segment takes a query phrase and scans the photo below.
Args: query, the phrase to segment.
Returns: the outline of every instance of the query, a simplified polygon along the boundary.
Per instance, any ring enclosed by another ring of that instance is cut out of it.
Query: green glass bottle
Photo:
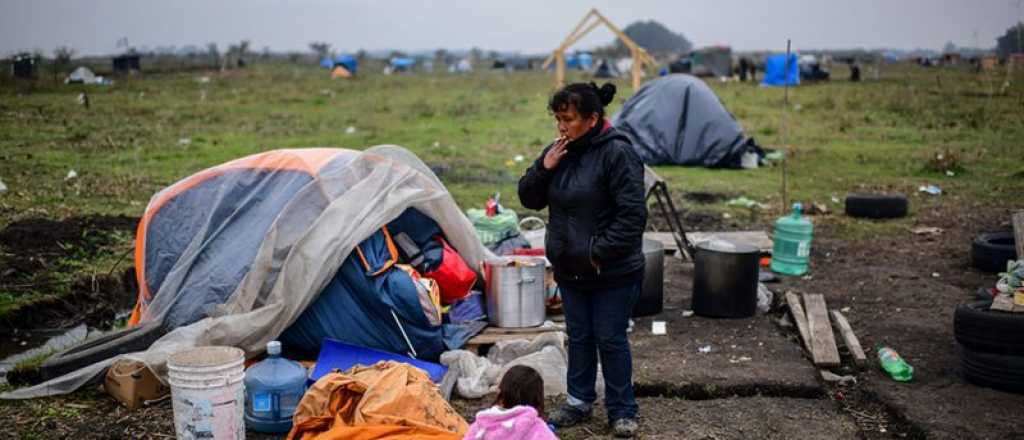
[[[881,368],[885,371],[895,380],[901,382],[907,382],[912,380],[914,370],[912,366],[905,362],[895,350],[886,346],[876,346],[876,350]]]
[[[791,214],[780,218],[775,222],[773,251],[770,267],[772,271],[784,275],[799,276],[805,274],[808,268],[811,240],[813,235],[813,225],[810,220],[801,216],[802,207],[801,203],[795,203]]]

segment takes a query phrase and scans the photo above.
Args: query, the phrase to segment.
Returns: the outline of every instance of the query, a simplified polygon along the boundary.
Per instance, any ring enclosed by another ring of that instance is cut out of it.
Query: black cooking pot
[[[692,308],[695,313],[702,316],[724,318],[740,318],[753,316],[756,309],[759,268],[758,264],[760,253],[758,248],[750,245],[718,240],[711,240],[697,244],[694,257],[695,263],[695,270],[692,299]]]

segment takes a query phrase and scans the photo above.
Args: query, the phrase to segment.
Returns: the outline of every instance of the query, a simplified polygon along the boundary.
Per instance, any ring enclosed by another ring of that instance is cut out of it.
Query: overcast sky
[[[0,56],[24,49],[41,49],[49,55],[56,46],[69,45],[82,54],[106,54],[118,52],[117,40],[125,36],[135,47],[148,46],[227,44],[249,38],[255,51],[267,46],[274,50],[306,50],[310,41],[326,41],[340,51],[395,49],[410,51],[439,48],[500,50],[538,53],[552,50],[593,5],[620,27],[637,20],[653,19],[684,35],[696,45],[727,44],[737,50],[784,49],[786,37],[793,39],[795,48],[941,48],[947,40],[961,46],[995,46],[995,39],[1018,20],[1018,0],[776,0],[772,1],[716,0],[629,0],[580,2],[556,0],[432,0],[410,1],[362,0],[0,0]],[[613,33],[599,28],[575,47],[584,49],[612,41]]]

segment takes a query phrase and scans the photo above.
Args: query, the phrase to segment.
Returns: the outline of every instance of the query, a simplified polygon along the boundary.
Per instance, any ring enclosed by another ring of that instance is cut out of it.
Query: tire
[[[1024,356],[1024,314],[1020,314],[987,310],[992,301],[979,301],[958,306],[954,313],[954,334],[957,341],[963,346],[972,350],[995,354],[1005,355]]]
[[[904,196],[899,194],[890,195],[870,194],[850,194],[845,201],[845,214],[851,217],[877,219],[899,218],[907,215],[909,207],[908,199]]]
[[[1007,261],[1017,259],[1015,244],[1015,240],[1012,232],[1004,232],[984,233],[977,236],[972,243],[971,252],[971,258],[972,266],[986,272],[995,273],[1006,271],[1007,265]]]
[[[1011,356],[988,353],[973,350],[966,347],[960,346],[961,370],[965,379],[977,385],[1010,392],[1024,393],[1024,356]]]
[[[120,330],[80,345],[69,348],[50,357],[40,368],[43,379],[47,380],[58,377],[81,368],[117,355],[144,350],[163,335],[161,328],[156,322],[152,324],[142,325]]]

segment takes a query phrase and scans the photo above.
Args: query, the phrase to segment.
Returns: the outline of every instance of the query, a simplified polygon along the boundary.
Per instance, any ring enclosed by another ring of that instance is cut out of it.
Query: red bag
[[[440,289],[442,303],[448,305],[466,297],[476,281],[476,273],[470,268],[456,251],[440,236],[436,236],[435,239],[441,243],[443,247],[442,262],[435,271],[424,273],[424,277],[433,279],[438,285]]]

